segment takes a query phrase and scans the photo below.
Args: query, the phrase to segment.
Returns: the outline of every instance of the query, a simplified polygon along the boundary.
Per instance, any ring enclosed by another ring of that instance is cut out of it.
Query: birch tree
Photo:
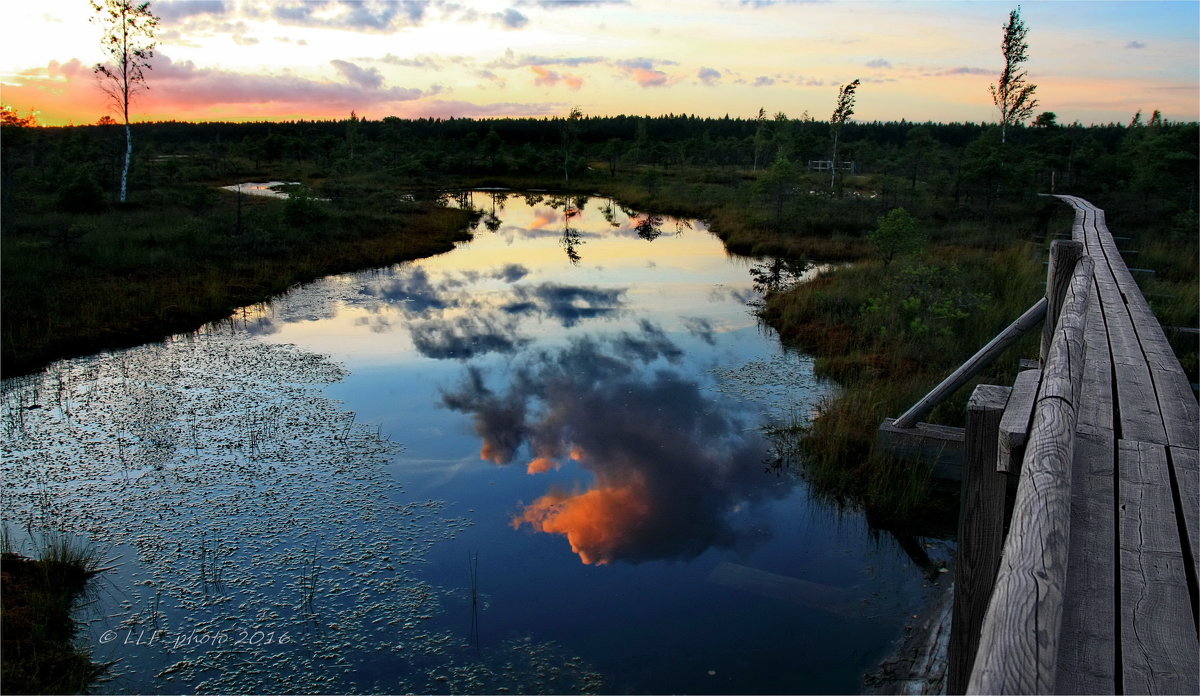
[[[121,177],[119,200],[123,203],[127,200],[127,183],[132,151],[132,142],[129,115],[131,102],[138,93],[147,90],[144,71],[151,68],[150,63],[156,43],[155,36],[160,20],[149,10],[149,2],[135,3],[130,0],[92,0],[92,6],[97,15],[92,19],[103,28],[102,48],[109,59],[109,63],[98,63],[93,69],[102,90],[108,97],[111,105],[123,118],[126,137],[126,148]]]
[[[564,184],[569,183],[569,174],[572,162],[575,145],[578,135],[579,124],[584,117],[579,107],[573,107],[563,122],[561,131],[564,175]]]
[[[1020,6],[1010,12],[1008,23],[1004,26],[1004,34],[1002,42],[1002,53],[1005,64],[998,82],[989,86],[994,103],[1000,112],[1001,138],[1002,144],[1006,142],[1006,130],[1009,125],[1014,125],[1028,119],[1039,102],[1032,98],[1037,86],[1027,81],[1027,71],[1022,67],[1027,59],[1028,45],[1025,41],[1028,30],[1020,16]]]

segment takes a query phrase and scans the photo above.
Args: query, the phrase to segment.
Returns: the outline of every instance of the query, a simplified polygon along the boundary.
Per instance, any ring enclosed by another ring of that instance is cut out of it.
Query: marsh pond
[[[115,662],[101,692],[734,693],[858,692],[863,673],[882,658],[929,593],[930,578],[890,535],[874,532],[859,512],[820,501],[797,472],[774,430],[806,421],[834,386],[814,377],[811,357],[785,350],[753,312],[763,284],[804,281],[804,275],[775,262],[732,257],[702,223],[627,210],[614,201],[480,191],[456,197],[482,211],[472,240],[441,256],[316,281],[193,333],[137,348],[56,363],[40,374],[3,382],[3,510],[12,539],[59,529],[97,547],[111,562],[80,613],[95,660]],[[941,541],[919,540],[929,556],[949,556]]]

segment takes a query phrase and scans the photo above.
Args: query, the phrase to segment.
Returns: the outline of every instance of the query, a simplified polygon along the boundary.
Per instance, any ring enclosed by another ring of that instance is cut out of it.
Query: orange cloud
[[[552,452],[540,455],[531,461],[527,468],[527,473],[531,475],[541,473],[545,473],[553,469],[557,469],[561,468],[560,462],[556,460]],[[582,462],[586,456],[584,450],[578,446],[573,446],[568,455],[571,460],[578,462]]]
[[[541,473],[545,473],[553,469],[557,469],[561,466],[557,461],[552,458],[543,456],[533,459],[529,464],[527,468],[527,473],[531,475]]]
[[[526,523],[538,531],[566,536],[573,552],[579,555],[583,563],[602,565],[610,563],[620,555],[620,550],[632,539],[637,537],[641,528],[650,516],[651,510],[643,489],[632,486],[596,488],[579,494],[569,494],[560,491],[547,494],[530,505],[511,522],[514,529]]]
[[[559,73],[539,65],[530,65],[530,69],[535,74],[534,83],[537,86],[547,86],[551,87],[556,86],[559,82],[563,82],[570,88],[574,90],[580,89],[583,84],[583,77],[567,73]]]

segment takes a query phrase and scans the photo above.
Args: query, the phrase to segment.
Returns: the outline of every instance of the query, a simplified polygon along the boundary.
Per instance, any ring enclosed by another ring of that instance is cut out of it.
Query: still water
[[[117,660],[105,692],[730,693],[854,692],[921,604],[930,581],[891,537],[872,533],[860,514],[818,502],[782,457],[770,428],[805,421],[832,387],[813,377],[810,357],[785,351],[752,312],[764,284],[805,280],[776,263],[730,257],[702,223],[629,211],[613,201],[476,191],[457,201],[484,210],[473,240],[442,256],[318,281],[190,335],[126,351],[58,363],[42,374],[3,383],[5,525],[24,544],[49,527],[85,539],[113,559],[85,613],[87,641],[98,660]],[[923,550],[937,558],[947,551],[930,541]]]

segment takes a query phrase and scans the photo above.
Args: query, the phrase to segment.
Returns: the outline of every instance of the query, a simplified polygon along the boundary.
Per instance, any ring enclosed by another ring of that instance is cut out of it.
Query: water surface
[[[477,192],[458,201],[484,210],[473,241],[439,257],[314,282],[194,335],[114,354],[58,363],[42,375],[4,382],[4,506],[12,529],[66,528],[120,558],[90,610],[88,640],[99,659],[120,659],[105,691],[772,693],[853,691],[919,606],[928,580],[889,537],[873,534],[859,514],[815,502],[803,480],[784,468],[765,426],[805,421],[832,387],[813,377],[811,358],[781,349],[777,337],[758,323],[751,307],[763,285],[800,280],[785,264],[732,258],[701,223],[630,211],[611,201]]]

